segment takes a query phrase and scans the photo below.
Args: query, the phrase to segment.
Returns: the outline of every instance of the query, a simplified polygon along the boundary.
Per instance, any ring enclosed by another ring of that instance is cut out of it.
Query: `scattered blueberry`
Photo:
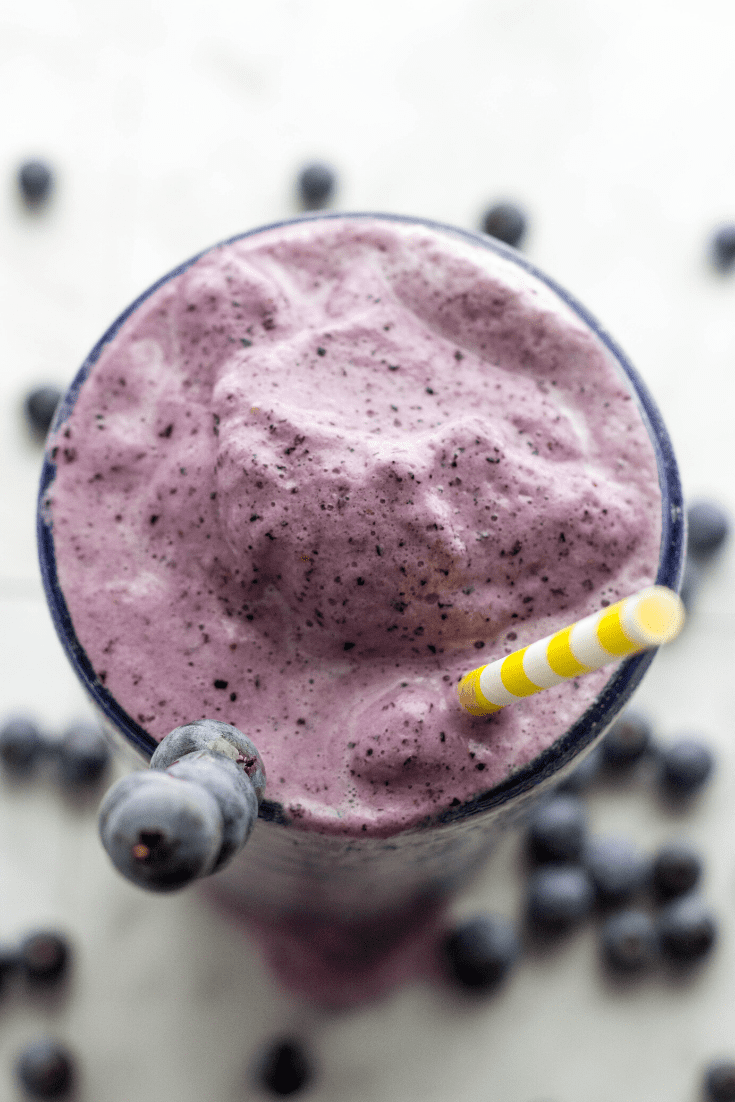
[[[561,794],[554,796],[537,807],[532,813],[528,824],[527,839],[530,855],[537,862],[561,861],[572,862],[581,856],[587,832],[587,817],[584,805],[578,797],[570,794]]]
[[[690,612],[702,583],[703,572],[701,565],[694,559],[691,556],[687,556],[685,563],[683,575],[680,590],[680,595],[686,610]]]
[[[174,777],[184,779],[201,786],[216,800],[222,817],[223,829],[222,843],[212,871],[218,871],[243,847],[249,837],[258,815],[258,801],[253,787],[246,773],[232,760],[223,755],[206,751],[198,751],[186,755],[169,767],[167,773]]]
[[[223,821],[216,799],[199,785],[157,770],[132,773],[121,779],[107,792],[100,807],[99,826],[102,843],[116,868],[137,886],[151,890],[165,892],[182,888],[196,878],[211,872],[219,856],[223,840]]]
[[[530,875],[527,887],[527,913],[530,924],[540,932],[563,932],[584,920],[590,913],[594,898],[594,889],[588,874],[579,866],[544,865]]]
[[[36,437],[43,438],[47,435],[57,408],[62,396],[61,390],[55,386],[45,385],[33,389],[26,396],[24,400],[24,413],[29,426]]]
[[[714,266],[724,272],[735,266],[735,223],[721,225],[714,233],[711,240],[711,255]]]
[[[674,840],[661,847],[655,857],[652,866],[652,884],[657,896],[661,899],[670,899],[688,893],[699,883],[702,874],[703,864],[701,856],[688,842],[681,840]]]
[[[16,971],[19,965],[19,958],[17,950],[13,947],[0,944],[0,991],[4,985],[6,981],[12,973]]]
[[[667,904],[659,913],[657,924],[658,936],[663,950],[672,961],[683,963],[692,962],[704,956],[712,949],[717,937],[717,922],[711,910],[697,893],[690,893]]]
[[[498,984],[507,974],[516,962],[520,953],[519,941],[511,922],[499,916],[486,915],[476,917],[457,926],[446,938],[443,944],[443,954],[450,973],[456,982],[466,989],[485,990]]]
[[[729,1059],[719,1059],[711,1062],[705,1070],[703,1081],[704,1095],[706,1102],[735,1102],[735,1060]]]
[[[86,723],[77,723],[66,732],[58,746],[58,762],[61,779],[66,784],[72,787],[92,785],[99,781],[108,767],[110,760],[110,750],[103,734],[97,726]]]
[[[265,768],[257,748],[251,739],[234,726],[217,720],[203,719],[174,729],[164,737],[151,758],[150,767],[157,770],[164,770],[186,755],[196,751],[206,750],[229,757],[240,765],[249,778],[259,801],[263,798],[266,782]]]
[[[31,206],[39,205],[49,198],[53,185],[53,173],[47,164],[39,160],[30,160],[25,162],[19,167],[17,179],[19,188],[24,199]]]
[[[27,935],[20,944],[18,955],[19,963],[27,979],[34,983],[43,984],[58,981],[66,971],[70,958],[70,949],[68,940],[64,935],[53,931],[40,931]]]
[[[605,764],[614,767],[626,767],[638,761],[651,746],[652,726],[646,715],[628,708],[612,726],[603,739],[601,745],[602,756]]]
[[[621,904],[631,899],[645,887],[649,880],[650,862],[629,839],[622,837],[594,838],[586,848],[584,863],[595,889],[598,901],[605,906]]]
[[[714,765],[714,756],[708,745],[701,739],[695,736],[684,736],[661,748],[660,755],[660,780],[662,787],[667,794],[677,797],[691,797],[704,786],[712,773]]]
[[[260,1078],[263,1086],[273,1094],[284,1096],[296,1093],[304,1088],[313,1079],[313,1070],[302,1045],[296,1039],[284,1038],[273,1044],[263,1055],[260,1071]]]
[[[34,769],[45,750],[45,742],[37,725],[30,719],[18,716],[7,720],[0,730],[0,760],[9,771],[17,775],[28,775]]]
[[[300,171],[297,182],[299,198],[304,209],[309,210],[317,210],[325,207],[333,196],[336,186],[336,173],[330,165],[322,162],[314,162],[307,165]]]
[[[605,962],[612,970],[626,973],[639,972],[651,966],[656,960],[658,953],[658,939],[653,919],[643,911],[632,909],[627,909],[616,912],[608,918],[601,929],[600,942],[602,955]]]
[[[557,786],[556,791],[561,792],[575,794],[583,793],[599,775],[602,763],[601,747],[597,745],[590,751],[586,755],[582,760]]]
[[[74,1076],[74,1063],[70,1053],[64,1046],[50,1038],[43,1038],[30,1043],[19,1055],[16,1062],[16,1074],[21,1085],[32,1097],[44,1099],[63,1097],[72,1087]]]
[[[515,204],[508,202],[500,202],[489,208],[483,217],[481,227],[483,232],[509,245],[519,247],[526,233],[527,225],[526,214]]]
[[[687,553],[700,558],[708,557],[718,550],[728,537],[730,530],[730,519],[723,507],[710,500],[699,500],[690,505],[687,511]]]

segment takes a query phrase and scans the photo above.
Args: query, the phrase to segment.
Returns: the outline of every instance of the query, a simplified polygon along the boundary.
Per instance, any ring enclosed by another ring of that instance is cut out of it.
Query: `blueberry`
[[[45,744],[38,727],[32,720],[21,716],[8,719],[0,730],[0,760],[9,771],[17,775],[28,775],[34,769],[45,750]]]
[[[682,840],[674,840],[661,847],[655,856],[652,867],[652,883],[657,896],[662,899],[670,899],[690,892],[700,881],[703,868],[702,858],[693,846]]]
[[[712,235],[711,244],[711,256],[714,266],[724,272],[735,266],[735,223],[721,225]]]
[[[683,575],[680,590],[680,595],[687,611],[690,612],[702,583],[703,573],[701,565],[694,559],[690,556],[687,556],[685,563]]]
[[[485,990],[495,986],[504,978],[517,961],[520,953],[520,945],[512,924],[501,916],[486,915],[473,918],[457,926],[445,939],[442,946],[443,955],[450,974],[457,983],[466,989]]]
[[[19,966],[19,957],[18,952],[15,948],[8,945],[0,944],[0,991],[10,976]]]
[[[578,866],[544,865],[529,876],[527,887],[527,913],[530,924],[539,931],[562,932],[583,921],[590,913],[594,898],[593,886],[585,870]]]
[[[61,779],[66,784],[72,787],[96,784],[107,770],[110,760],[110,750],[104,735],[98,727],[92,724],[80,722],[69,728],[58,745],[58,762]]]
[[[232,758],[249,777],[259,802],[263,798],[266,782],[265,768],[255,744],[237,728],[224,722],[208,719],[203,719],[174,729],[162,740],[151,758],[150,767],[157,770],[165,770],[182,757],[195,751],[206,750]]]
[[[74,1078],[74,1063],[70,1053],[62,1044],[50,1038],[43,1038],[30,1043],[19,1055],[16,1062],[16,1075],[22,1086],[32,1097],[45,1099],[62,1097],[70,1091]]]
[[[659,939],[663,950],[671,960],[681,963],[692,962],[704,956],[712,949],[717,937],[717,922],[711,910],[697,893],[690,893],[667,904],[659,913],[657,925]]]
[[[703,1081],[704,1096],[707,1102],[735,1102],[735,1060],[726,1058],[712,1061],[705,1070]]]
[[[602,756],[605,764],[614,767],[625,767],[633,764],[641,758],[651,745],[652,727],[648,717],[629,708],[611,727],[603,739],[601,745]]]
[[[647,857],[641,853],[629,839],[622,837],[594,838],[588,845],[585,852],[584,863],[595,889],[598,902],[604,905],[618,905],[629,900],[642,890],[648,884],[650,873],[650,863]]]
[[[47,164],[39,160],[30,160],[25,162],[19,167],[17,177],[19,189],[26,203],[32,206],[39,205],[49,198],[53,185],[53,173]]]
[[[26,396],[24,400],[24,411],[27,422],[34,435],[39,438],[45,438],[51,425],[53,418],[62,396],[61,390],[55,386],[45,385],[33,389]]]
[[[581,800],[576,795],[554,795],[534,810],[529,820],[527,831],[527,843],[531,857],[538,862],[560,861],[573,862],[581,855],[586,837],[587,827],[587,818],[585,808]]]
[[[556,792],[579,794],[587,790],[599,775],[602,763],[601,747],[597,745],[590,751],[586,755],[561,782],[557,783]]]
[[[259,1077],[263,1086],[273,1094],[284,1096],[296,1093],[304,1088],[313,1079],[313,1071],[309,1060],[304,1049],[297,1039],[285,1038],[277,1041],[263,1054]]]
[[[19,963],[27,979],[34,983],[43,984],[55,982],[61,978],[66,971],[70,960],[70,947],[67,938],[60,933],[53,931],[39,931],[27,935],[22,941],[19,948]]]
[[[526,233],[527,225],[526,215],[518,206],[509,202],[500,202],[488,209],[482,219],[481,227],[483,232],[511,246],[519,247]]]
[[[603,961],[614,971],[628,973],[644,970],[653,964],[658,954],[658,939],[653,919],[643,911],[632,909],[617,911],[607,919],[602,928],[600,936],[600,944]]]
[[[223,755],[206,751],[197,751],[184,756],[165,771],[172,776],[185,779],[201,786],[216,799],[223,821],[223,836],[220,850],[212,871],[218,871],[243,847],[249,837],[258,815],[258,801],[253,787],[246,773],[232,760]]]
[[[303,167],[298,176],[297,183],[298,194],[302,207],[307,210],[317,210],[325,207],[332,197],[336,187],[336,173],[330,165],[322,162],[313,162]]]
[[[677,797],[691,797],[704,786],[712,773],[714,765],[714,756],[708,745],[701,739],[696,736],[683,736],[663,747],[660,752],[660,783],[665,793]]]
[[[690,505],[687,511],[687,550],[689,554],[701,558],[705,558],[710,556],[721,547],[729,535],[730,529],[730,519],[723,507],[710,500],[699,500]]]
[[[223,821],[216,799],[199,785],[157,770],[130,774],[112,787],[105,796],[100,807],[99,828],[103,845],[118,871],[140,887],[163,892],[176,890],[211,872],[219,856],[223,841]]]

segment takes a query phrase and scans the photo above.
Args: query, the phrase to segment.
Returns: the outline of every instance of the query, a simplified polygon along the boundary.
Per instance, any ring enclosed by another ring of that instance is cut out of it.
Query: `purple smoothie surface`
[[[600,692],[612,668],[567,683],[482,719],[460,710],[455,685],[466,671],[515,650],[654,581],[659,558],[661,503],[654,450],[631,391],[601,343],[553,293],[498,255],[420,226],[346,218],[308,221],[267,231],[213,249],[148,297],[104,349],[52,445],[57,472],[49,497],[59,581],[78,637],[98,677],[126,711],[157,740],[179,725],[207,715],[235,724],[255,740],[266,762],[269,795],[304,829],[386,837],[496,785],[559,738]]]

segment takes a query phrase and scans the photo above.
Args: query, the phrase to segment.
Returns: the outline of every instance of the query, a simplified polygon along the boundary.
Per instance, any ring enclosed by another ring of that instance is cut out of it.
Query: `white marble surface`
[[[600,317],[645,377],[671,430],[688,495],[712,494],[735,511],[732,417],[735,406],[735,279],[714,275],[706,264],[706,243],[713,224],[735,217],[735,146],[732,139],[735,6],[722,0],[458,0],[374,0],[370,7],[318,0],[196,4],[191,0],[5,0],[0,7],[0,644],[0,713],[29,710],[54,729],[88,709],[55,639],[38,581],[32,521],[40,451],[28,440],[18,409],[27,387],[39,382],[65,384],[108,323],[141,289],[188,255],[232,233],[294,213],[292,181],[304,159],[326,157],[340,171],[339,207],[410,212],[473,228],[488,202],[505,195],[526,204],[533,222],[526,252]],[[722,917],[721,943],[703,971],[687,985],[654,978],[628,990],[613,990],[599,976],[592,928],[544,960],[526,960],[500,996],[471,1006],[417,984],[372,1007],[341,1016],[316,1015],[278,991],[244,938],[193,896],[149,899],[113,875],[96,842],[93,810],[70,807],[51,782],[0,788],[0,938],[14,938],[30,925],[59,924],[74,938],[78,956],[68,994],[48,1003],[11,992],[0,1004],[0,1100],[17,1098],[10,1071],[16,1048],[42,1030],[53,1030],[78,1052],[82,1069],[80,1102],[231,1102],[258,1097],[247,1070],[260,1041],[293,1028],[308,1036],[321,1064],[313,1102],[405,1100],[476,1102],[696,1102],[701,1064],[714,1054],[735,1054],[734,678],[735,566],[730,548],[711,571],[684,636],[657,660],[639,694],[666,737],[693,726],[708,734],[721,762],[712,786],[684,820],[663,813],[646,789],[599,793],[590,801],[594,829],[628,831],[646,848],[679,831],[698,841],[707,857],[706,893]],[[458,914],[487,906],[516,915],[522,892],[515,838],[509,838],[478,883],[457,904]],[[16,165],[34,154],[49,159],[58,171],[58,189],[47,211],[29,217],[13,192]]]

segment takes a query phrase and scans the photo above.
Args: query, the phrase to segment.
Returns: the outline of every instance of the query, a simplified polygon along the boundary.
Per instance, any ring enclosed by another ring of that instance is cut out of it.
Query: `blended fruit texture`
[[[420,225],[350,217],[291,223],[213,249],[144,300],[105,348],[53,444],[57,473],[49,495],[59,579],[75,629],[98,677],[132,718],[158,739],[185,722],[208,715],[237,725],[257,742],[268,771],[268,796],[304,829],[382,837],[411,827],[494,786],[555,741],[590,704],[612,672],[603,670],[529,698],[488,718],[471,718],[458,706],[456,682],[468,670],[523,646],[654,581],[659,558],[661,503],[654,452],[635,400],[604,347],[552,291],[494,252]]]

